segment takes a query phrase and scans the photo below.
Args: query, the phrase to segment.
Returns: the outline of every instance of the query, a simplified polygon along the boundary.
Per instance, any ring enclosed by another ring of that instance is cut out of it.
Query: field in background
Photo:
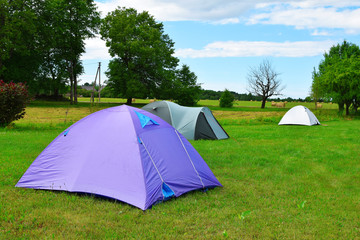
[[[249,239],[257,238],[296,239],[360,239],[360,206],[359,202],[360,190],[360,147],[360,118],[341,118],[332,107],[314,111],[322,125],[310,127],[302,126],[277,126],[278,121],[291,105],[287,105],[285,109],[268,108],[261,110],[259,102],[241,102],[232,109],[222,109],[216,106],[216,101],[206,101],[198,103],[210,106],[218,120],[231,137],[227,140],[217,141],[190,141],[203,157],[224,187],[210,190],[206,193],[196,191],[157,205],[145,212],[121,202],[82,194],[15,188],[15,184],[37,156],[56,136],[73,123],[91,113],[101,109],[118,105],[120,103],[104,103],[91,105],[85,102],[73,107],[66,103],[33,102],[27,109],[27,116],[6,129],[0,129],[0,239],[36,238],[95,239],[107,238],[126,239]],[[141,106],[147,102],[136,101],[136,106]]]
[[[26,110],[25,118],[17,121],[17,125],[27,124],[32,125],[40,123],[51,124],[57,124],[62,123],[66,125],[68,123],[73,123],[90,114],[96,111],[106,108],[120,105],[125,103],[126,99],[103,99],[100,104],[97,103],[91,104],[87,101],[82,101],[85,99],[81,97],[78,106],[73,106],[66,102],[51,102],[37,101],[32,103]],[[218,107],[218,101],[214,100],[203,100],[198,103],[198,106],[207,106],[212,110],[214,115],[221,124],[246,124],[250,122],[279,122],[281,118],[289,108],[300,104],[297,103],[288,103],[285,108],[280,108],[268,106],[264,109],[259,108],[260,102],[240,101],[236,101],[233,108],[226,109]],[[318,117],[320,121],[324,120],[328,121],[329,120],[340,119],[336,112],[337,106],[336,104],[323,104],[323,108],[317,110],[313,109],[313,104],[307,103],[301,103],[301,104],[310,108]],[[141,107],[150,102],[148,100],[135,100],[134,107]],[[107,100],[113,102],[104,102]]]
[[[260,108],[261,106],[261,102],[259,101],[234,101],[234,107],[249,107]],[[315,109],[315,104],[312,102],[291,102],[287,103],[285,108],[289,108],[293,107],[297,105],[302,105],[309,108],[310,109]],[[205,106],[218,107],[219,105],[219,101],[217,100],[201,100],[196,104],[199,106]],[[126,99],[116,98],[101,98],[101,103],[117,103],[122,104],[126,103]],[[320,109],[337,109],[339,105],[335,104],[325,103],[320,103],[322,104],[322,108]],[[150,99],[135,99],[135,104],[148,104],[150,101]],[[88,103],[90,102],[90,98],[79,98],[78,102]],[[270,101],[266,103],[266,107],[272,109],[276,109],[276,107],[272,107]],[[95,99],[95,102],[98,102],[98,99]]]

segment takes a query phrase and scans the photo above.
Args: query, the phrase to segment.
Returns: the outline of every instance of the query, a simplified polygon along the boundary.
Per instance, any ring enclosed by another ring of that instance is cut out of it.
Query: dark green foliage
[[[55,32],[54,34],[56,38],[50,40],[54,40],[58,51],[60,51],[61,59],[65,61],[67,68],[68,76],[70,80],[71,91],[70,98],[71,102],[77,103],[77,76],[81,74],[83,70],[80,60],[80,56],[85,52],[85,44],[84,39],[94,37],[100,23],[100,16],[96,9],[95,1],[89,0],[63,0],[59,1],[54,1],[50,7],[54,16]],[[55,53],[53,60],[57,60]],[[63,64],[60,60],[59,65]],[[75,99],[72,99],[73,95]]]
[[[197,103],[199,99],[199,95],[201,87],[196,82],[197,78],[195,74],[191,72],[189,66],[185,65],[183,65],[181,69],[176,71],[176,77],[175,77],[173,93],[174,94],[172,98],[176,101],[175,102],[181,105],[186,106],[193,106]]]
[[[220,99],[222,92],[223,91],[219,91],[209,90],[201,89],[200,95],[200,99],[205,100],[216,100]]]
[[[116,95],[112,89],[109,85],[106,85],[101,91],[101,97],[108,98],[116,98],[121,96]]]
[[[92,91],[84,89],[78,87],[78,88],[77,92],[79,96],[86,97],[91,97],[92,93]]]
[[[30,99],[28,93],[27,89],[25,85],[21,83],[15,83],[11,82],[6,84],[3,80],[0,80],[0,127],[6,127],[12,122],[19,119],[24,117],[26,105]]]
[[[110,55],[115,58],[110,61],[107,73],[108,79],[108,83],[115,92],[128,100],[127,104],[131,104],[131,97],[141,98],[149,96],[156,97],[161,93],[160,88],[170,85],[173,80],[175,69],[178,63],[178,59],[173,56],[175,50],[173,41],[164,32],[164,28],[162,23],[157,23],[154,18],[147,12],[138,13],[135,9],[118,8],[106,16],[102,23],[101,30],[102,39],[106,40],[106,44],[109,48]]]
[[[233,106],[234,97],[230,92],[229,90],[225,89],[225,90],[222,95],[220,99],[220,107],[224,107],[229,108]]]
[[[222,93],[223,95],[223,91],[218,91],[201,89],[199,97],[199,99],[204,100],[220,100]],[[234,96],[235,100],[244,101],[261,101],[263,97],[253,95],[250,93],[239,93],[232,91],[229,92]],[[283,101],[294,102],[292,101],[304,102],[305,100],[300,98],[296,99],[294,98],[289,97],[285,98],[281,98],[283,99],[277,98],[268,98],[268,101],[277,101],[275,102]]]
[[[39,61],[37,48],[36,27],[36,20],[37,18],[36,13],[33,8],[34,4],[34,0],[16,0],[12,1],[4,0],[0,0],[0,79],[2,79],[6,82],[14,81],[15,82],[25,81],[30,83],[39,65]]]
[[[311,89],[313,98],[316,99],[322,98],[326,100],[331,100],[339,104],[339,112],[343,112],[345,104],[346,110],[346,115],[349,115],[350,106],[352,105],[354,110],[357,111],[360,95],[360,49],[357,45],[344,41],[341,45],[339,44],[330,48],[329,52],[324,54],[324,59],[319,63],[318,71],[314,68],[313,75],[313,81]]]
[[[22,82],[26,81],[30,91],[35,95],[44,94],[57,96],[65,92],[68,79],[70,79],[72,92],[76,91],[77,76],[83,72],[82,64],[79,59],[81,55],[85,50],[85,39],[91,37],[97,32],[97,28],[100,22],[99,14],[96,10],[96,6],[93,0],[54,0],[50,1],[28,0],[0,0],[0,78],[7,82]]]
[[[218,100],[220,99],[222,94],[223,94],[223,91],[218,91],[201,89],[200,95],[199,98],[203,100]],[[249,100],[256,101],[261,101],[262,98],[259,96],[252,95],[251,93],[239,93],[232,91],[230,91],[233,95],[236,100],[243,101],[251,101]]]

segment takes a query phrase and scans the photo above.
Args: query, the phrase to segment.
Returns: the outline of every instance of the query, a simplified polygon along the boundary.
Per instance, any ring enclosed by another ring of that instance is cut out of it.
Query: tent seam
[[[169,124],[172,126],[174,126],[173,117],[172,116],[172,112],[170,104],[166,101],[165,102],[169,110],[170,119],[171,123]]]
[[[176,129],[175,132],[177,135],[187,155],[192,165],[200,180],[203,187],[204,189],[205,187],[205,186],[203,182],[201,177],[200,176],[193,163],[193,161],[192,161],[190,156],[183,143]]]
[[[162,177],[157,167],[150,154],[149,151],[148,151],[146,146],[142,139],[140,138],[141,141],[144,146],[145,149],[153,164],[153,165],[155,168],[162,182],[162,186],[164,182],[165,183],[170,189],[173,193],[175,193],[168,184],[166,184],[166,183]],[[165,198],[164,193],[163,195],[162,193],[163,197],[163,201]]]

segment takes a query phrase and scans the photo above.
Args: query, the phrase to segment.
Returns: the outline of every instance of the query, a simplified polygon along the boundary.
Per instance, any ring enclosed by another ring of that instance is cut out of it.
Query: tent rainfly
[[[320,125],[320,123],[314,114],[307,108],[303,106],[299,105],[292,108],[285,114],[281,120],[278,125],[305,125],[309,126],[314,125]]]
[[[173,197],[177,197],[191,190],[212,188],[221,185],[205,162],[194,148],[177,130],[160,118],[144,110],[122,105],[122,106],[105,109],[94,113],[84,118],[72,125],[51,142],[46,148],[35,160],[17,183],[16,187],[39,189],[57,190],[88,193],[113,198],[127,203],[144,210],[150,208],[153,204]]]
[[[160,117],[170,124],[180,132],[185,138],[189,140],[208,139],[226,139],[230,137],[228,135],[218,122],[213,115],[210,109],[206,107],[187,107],[181,106],[175,103],[167,101],[155,101],[157,102],[150,103],[141,108],[147,111]]]

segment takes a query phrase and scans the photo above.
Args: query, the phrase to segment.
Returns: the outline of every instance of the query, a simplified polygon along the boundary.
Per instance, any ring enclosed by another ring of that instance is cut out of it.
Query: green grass
[[[284,109],[288,109],[298,105],[302,105],[311,109],[315,109],[314,103],[310,102],[291,102],[287,103],[285,108],[277,108],[271,106],[271,102],[267,102],[266,105],[267,111],[272,110],[277,110],[284,111]],[[261,105],[261,101],[234,101],[234,109],[243,108],[247,108],[249,111],[249,108],[259,108],[260,110]],[[126,103],[126,99],[118,98],[101,98],[101,104],[122,104]],[[211,108],[214,107],[219,107],[219,100],[201,100],[196,104],[199,106],[207,106]],[[338,109],[338,104],[322,103],[322,109]],[[149,103],[150,99],[135,99],[134,104],[139,106],[144,105]],[[90,98],[80,97],[82,98],[78,98],[80,105],[86,105],[90,103]],[[98,99],[95,99],[96,104],[98,101]]]
[[[215,141],[195,141],[191,142],[205,160],[224,187],[212,189],[207,192],[195,191],[172,200],[156,205],[151,210],[143,211],[121,202],[82,194],[15,188],[14,186],[38,154],[63,130],[77,120],[98,109],[112,105],[100,105],[96,109],[86,104],[75,107],[49,105],[49,103],[34,103],[27,108],[28,114],[26,118],[18,121],[8,129],[0,129],[0,239],[36,239],[40,238],[71,239],[224,239],[360,239],[360,233],[360,174],[360,120],[356,118],[343,119],[331,110],[321,110],[316,114],[323,125],[310,127],[302,126],[277,126],[283,112],[275,111],[253,111],[250,106],[231,111],[226,111],[219,109],[214,111],[219,121],[232,138],[227,140]],[[67,110],[67,122],[63,121]]]
[[[234,101],[233,109],[234,108],[260,108],[261,106],[261,101]],[[293,107],[298,105],[302,105],[310,109],[315,109],[315,104],[312,102],[288,102],[285,107],[287,110]],[[197,105],[212,107],[219,107],[219,101],[217,100],[200,100]],[[337,109],[338,105],[337,104],[323,103],[322,104],[322,109]],[[277,109],[280,110],[285,108],[280,108],[274,107],[271,106],[271,102],[267,102],[265,106],[268,110],[272,109],[273,110]]]

